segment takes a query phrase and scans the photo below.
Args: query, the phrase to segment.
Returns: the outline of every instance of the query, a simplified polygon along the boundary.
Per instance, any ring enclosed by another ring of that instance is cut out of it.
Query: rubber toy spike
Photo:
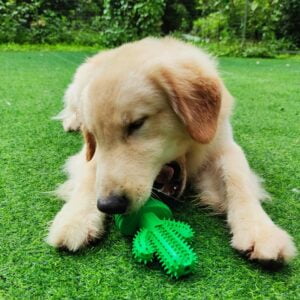
[[[155,255],[158,259],[165,270],[170,276],[177,278],[192,272],[195,266],[197,260],[197,256],[187,242],[193,237],[194,233],[192,229],[188,224],[169,219],[173,216],[170,208],[164,203],[153,198],[149,198],[145,205],[138,212],[128,215],[115,215],[115,222],[118,229],[125,235],[135,235],[133,241],[133,254],[136,260],[140,262],[147,263],[152,261]]]

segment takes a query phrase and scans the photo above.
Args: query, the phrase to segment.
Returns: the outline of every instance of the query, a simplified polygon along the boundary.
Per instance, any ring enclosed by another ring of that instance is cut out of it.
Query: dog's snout
[[[120,214],[125,213],[126,210],[128,206],[129,202],[126,196],[122,195],[111,195],[106,198],[99,198],[97,201],[97,206],[100,211],[109,214]]]

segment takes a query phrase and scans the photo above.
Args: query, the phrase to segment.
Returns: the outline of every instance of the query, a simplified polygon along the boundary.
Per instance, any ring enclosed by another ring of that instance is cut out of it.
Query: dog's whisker
[[[158,189],[154,187],[152,189],[152,193],[154,189],[156,191],[158,191],[156,192],[162,193],[168,197],[169,198],[173,200],[177,200],[175,201],[179,200],[177,198],[172,196],[173,195],[168,195],[164,193]]]
[[[152,190],[152,193],[150,194],[152,194],[157,198],[160,200],[162,200],[160,196]]]

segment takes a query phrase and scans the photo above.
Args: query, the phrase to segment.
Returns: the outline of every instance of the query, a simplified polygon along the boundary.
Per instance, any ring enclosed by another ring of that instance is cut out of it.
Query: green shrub
[[[198,0],[198,7],[199,18],[194,21],[193,33],[198,35],[199,37],[214,40],[223,40],[225,35],[225,39],[242,39],[245,28],[245,38],[249,41],[265,41],[272,42],[278,38],[283,38],[288,39],[300,44],[300,0],[236,0],[232,1],[226,0],[223,1],[219,0],[207,1],[209,0]],[[244,18],[247,10],[247,19]]]
[[[113,0],[104,0],[104,9],[102,25],[102,40],[106,46],[114,46],[143,37],[151,35],[160,35],[161,32],[162,18],[164,11],[165,4],[164,0],[140,0],[136,1],[132,0],[121,0],[117,1]]]
[[[200,36],[201,38],[209,41],[210,40],[218,41],[219,40],[228,40],[230,36],[228,30],[228,21],[227,16],[222,14],[219,12],[214,12],[216,13],[212,13],[205,17],[195,20],[193,26],[193,34]]]
[[[271,42],[256,42],[246,41],[243,45],[239,40],[221,41],[221,42],[202,40],[197,41],[193,43],[205,49],[209,52],[215,55],[220,56],[248,57],[257,57],[271,58],[275,57],[283,51],[290,50],[295,50],[294,44],[288,41],[283,40],[279,40]]]
[[[67,43],[102,44],[106,46],[113,46],[147,36],[161,34],[162,18],[165,7],[165,0],[111,0],[97,1],[93,0],[87,1],[58,1],[34,0],[22,1],[14,0],[8,1],[0,0],[0,42],[35,43],[58,43],[63,42]]]
[[[33,43],[48,43],[52,44],[61,42],[68,43],[74,42],[74,37],[72,33],[80,28],[91,26],[94,20],[101,13],[101,5],[95,5],[96,1],[66,1],[56,0],[52,1],[40,0],[32,0],[22,1],[14,0],[6,1],[0,0],[0,42]]]

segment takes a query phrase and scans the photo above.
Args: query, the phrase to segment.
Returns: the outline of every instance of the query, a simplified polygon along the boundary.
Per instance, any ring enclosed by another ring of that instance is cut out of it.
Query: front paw
[[[73,214],[67,213],[69,212],[63,209],[57,215],[51,224],[48,236],[45,241],[52,246],[58,248],[65,248],[71,251],[75,251],[82,247],[86,245],[90,242],[98,238],[102,235],[104,231],[103,224],[103,216],[100,212],[96,211],[91,212],[87,213],[79,212]]]
[[[249,226],[249,228],[236,230],[233,234],[231,244],[234,248],[247,254],[252,261],[254,259],[266,261],[270,260],[275,261],[282,261],[286,262],[290,260],[295,256],[297,251],[291,237],[283,230],[274,224],[270,224],[266,225],[257,225]]]

